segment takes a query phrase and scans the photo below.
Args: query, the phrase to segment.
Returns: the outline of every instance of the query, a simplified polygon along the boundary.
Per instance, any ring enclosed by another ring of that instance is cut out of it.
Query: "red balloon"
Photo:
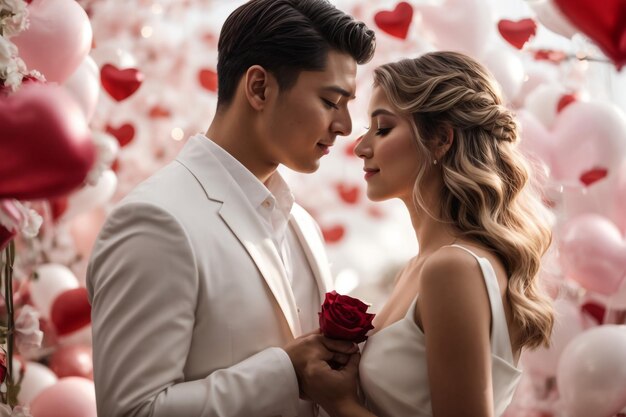
[[[505,40],[518,49],[522,49],[523,47],[536,33],[537,26],[534,20],[529,18],[527,18],[517,21],[513,21],[505,19],[499,21],[497,26],[500,33]]]
[[[217,92],[218,86],[218,82],[217,73],[209,69],[201,69],[198,73],[198,79],[201,86],[205,89],[212,92]]]
[[[0,199],[11,198],[28,200],[57,197],[65,194],[81,186],[95,160],[96,152],[83,112],[73,99],[59,86],[36,83],[23,84],[17,92],[7,97],[0,97],[0,167]]]
[[[144,79],[143,73],[134,68],[129,68],[121,70],[111,64],[105,64],[101,69],[100,73],[102,86],[117,102],[122,101],[134,94],[141,85]]]
[[[380,11],[375,14],[374,19],[377,26],[383,31],[392,36],[402,39],[406,39],[413,16],[413,7],[408,2],[399,2],[393,11]]]
[[[51,356],[48,366],[60,378],[74,376],[81,377],[93,380],[93,360],[92,351],[90,347],[79,345],[73,345],[69,346],[62,346]]]
[[[626,3],[622,0],[554,0],[557,6],[575,27],[591,38],[616,65],[619,70],[626,64]]]
[[[80,329],[85,326],[91,324],[91,307],[88,300],[87,289],[83,287],[79,287],[65,291],[57,296],[52,305],[50,314],[51,320],[59,336],[66,335]]]

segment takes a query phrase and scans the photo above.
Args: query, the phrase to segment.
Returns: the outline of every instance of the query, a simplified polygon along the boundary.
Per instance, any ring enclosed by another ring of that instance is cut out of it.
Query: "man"
[[[346,103],[354,97],[356,65],[370,60],[374,50],[374,33],[324,0],[251,0],[232,13],[223,26],[218,46],[218,106],[207,134],[191,137],[177,159],[136,188],[111,213],[96,243],[89,266],[87,282],[92,308],[94,371],[99,416],[204,417],[314,416],[317,406],[299,398],[311,369],[331,360],[345,362],[355,348],[352,344],[330,340],[312,332],[317,328],[317,313],[331,279],[318,228],[310,216],[293,202],[292,194],[275,169],[281,164],[300,172],[314,172],[338,135],[347,136],[352,128]]]

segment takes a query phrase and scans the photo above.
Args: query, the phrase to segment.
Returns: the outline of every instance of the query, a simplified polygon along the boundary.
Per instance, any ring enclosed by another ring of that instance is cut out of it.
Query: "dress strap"
[[[488,294],[492,316],[491,341],[492,349],[494,353],[514,365],[514,362],[508,328],[506,321],[506,317],[498,283],[494,268],[487,258],[481,257],[466,247],[457,244],[453,244],[449,247],[456,247],[466,251],[474,257],[478,262],[482,272]]]

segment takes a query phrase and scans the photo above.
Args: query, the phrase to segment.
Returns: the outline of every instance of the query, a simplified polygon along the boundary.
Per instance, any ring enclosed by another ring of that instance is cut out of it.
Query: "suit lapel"
[[[290,222],[303,249],[315,277],[320,295],[321,303],[325,298],[325,293],[333,287],[329,264],[320,234],[315,225],[311,220],[306,218],[310,216],[299,206],[295,203],[292,209],[292,216]]]
[[[201,184],[209,198],[223,203],[219,212],[220,216],[244,247],[249,255],[253,260],[282,311],[293,336],[297,338],[302,332],[294,296],[283,265],[275,246],[257,217],[258,216],[236,183],[211,152],[210,145],[206,137],[199,135],[190,138],[177,160],[191,171]]]

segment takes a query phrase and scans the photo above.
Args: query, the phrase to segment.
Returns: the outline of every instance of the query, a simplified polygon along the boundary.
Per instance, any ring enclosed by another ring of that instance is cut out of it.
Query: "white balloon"
[[[603,325],[586,331],[575,338],[564,350],[558,365],[557,376],[557,383],[560,395],[568,417],[603,417],[615,415],[626,406],[626,325]]]
[[[99,95],[100,87],[100,78],[98,66],[90,56],[87,56],[75,72],[65,81],[64,86],[77,101],[84,113],[87,121],[90,121],[94,114]]]
[[[484,64],[494,76],[500,85],[506,102],[511,102],[520,92],[525,76],[524,68],[521,60],[518,55],[509,48],[501,47],[494,47],[486,52],[483,61]]]
[[[109,169],[103,172],[95,185],[87,185],[71,195],[68,200],[68,207],[62,218],[64,221],[72,218],[79,214],[96,208],[108,202],[113,196],[117,188],[118,181],[115,172]]]
[[[551,31],[560,35],[570,38],[578,32],[578,31],[575,27],[571,25],[567,19],[553,2],[553,0],[541,0],[537,1],[527,1],[526,3],[532,8],[536,15],[538,21]]]
[[[55,384],[58,380],[57,376],[47,367],[36,362],[26,362],[24,377],[21,384],[21,388],[18,395],[18,402],[23,405],[28,405],[33,400],[45,389]],[[19,375],[21,365],[20,361],[14,361],[14,375]]]
[[[552,127],[556,118],[558,104],[562,97],[568,93],[564,87],[558,84],[544,84],[539,86],[530,93],[527,96],[524,103],[524,108],[535,116],[545,127],[550,128]]]
[[[79,283],[72,271],[63,265],[50,263],[39,266],[36,271],[38,278],[32,281],[30,287],[30,294],[33,303],[40,313],[42,318],[48,319],[52,304],[57,296],[64,291],[78,287]]]

